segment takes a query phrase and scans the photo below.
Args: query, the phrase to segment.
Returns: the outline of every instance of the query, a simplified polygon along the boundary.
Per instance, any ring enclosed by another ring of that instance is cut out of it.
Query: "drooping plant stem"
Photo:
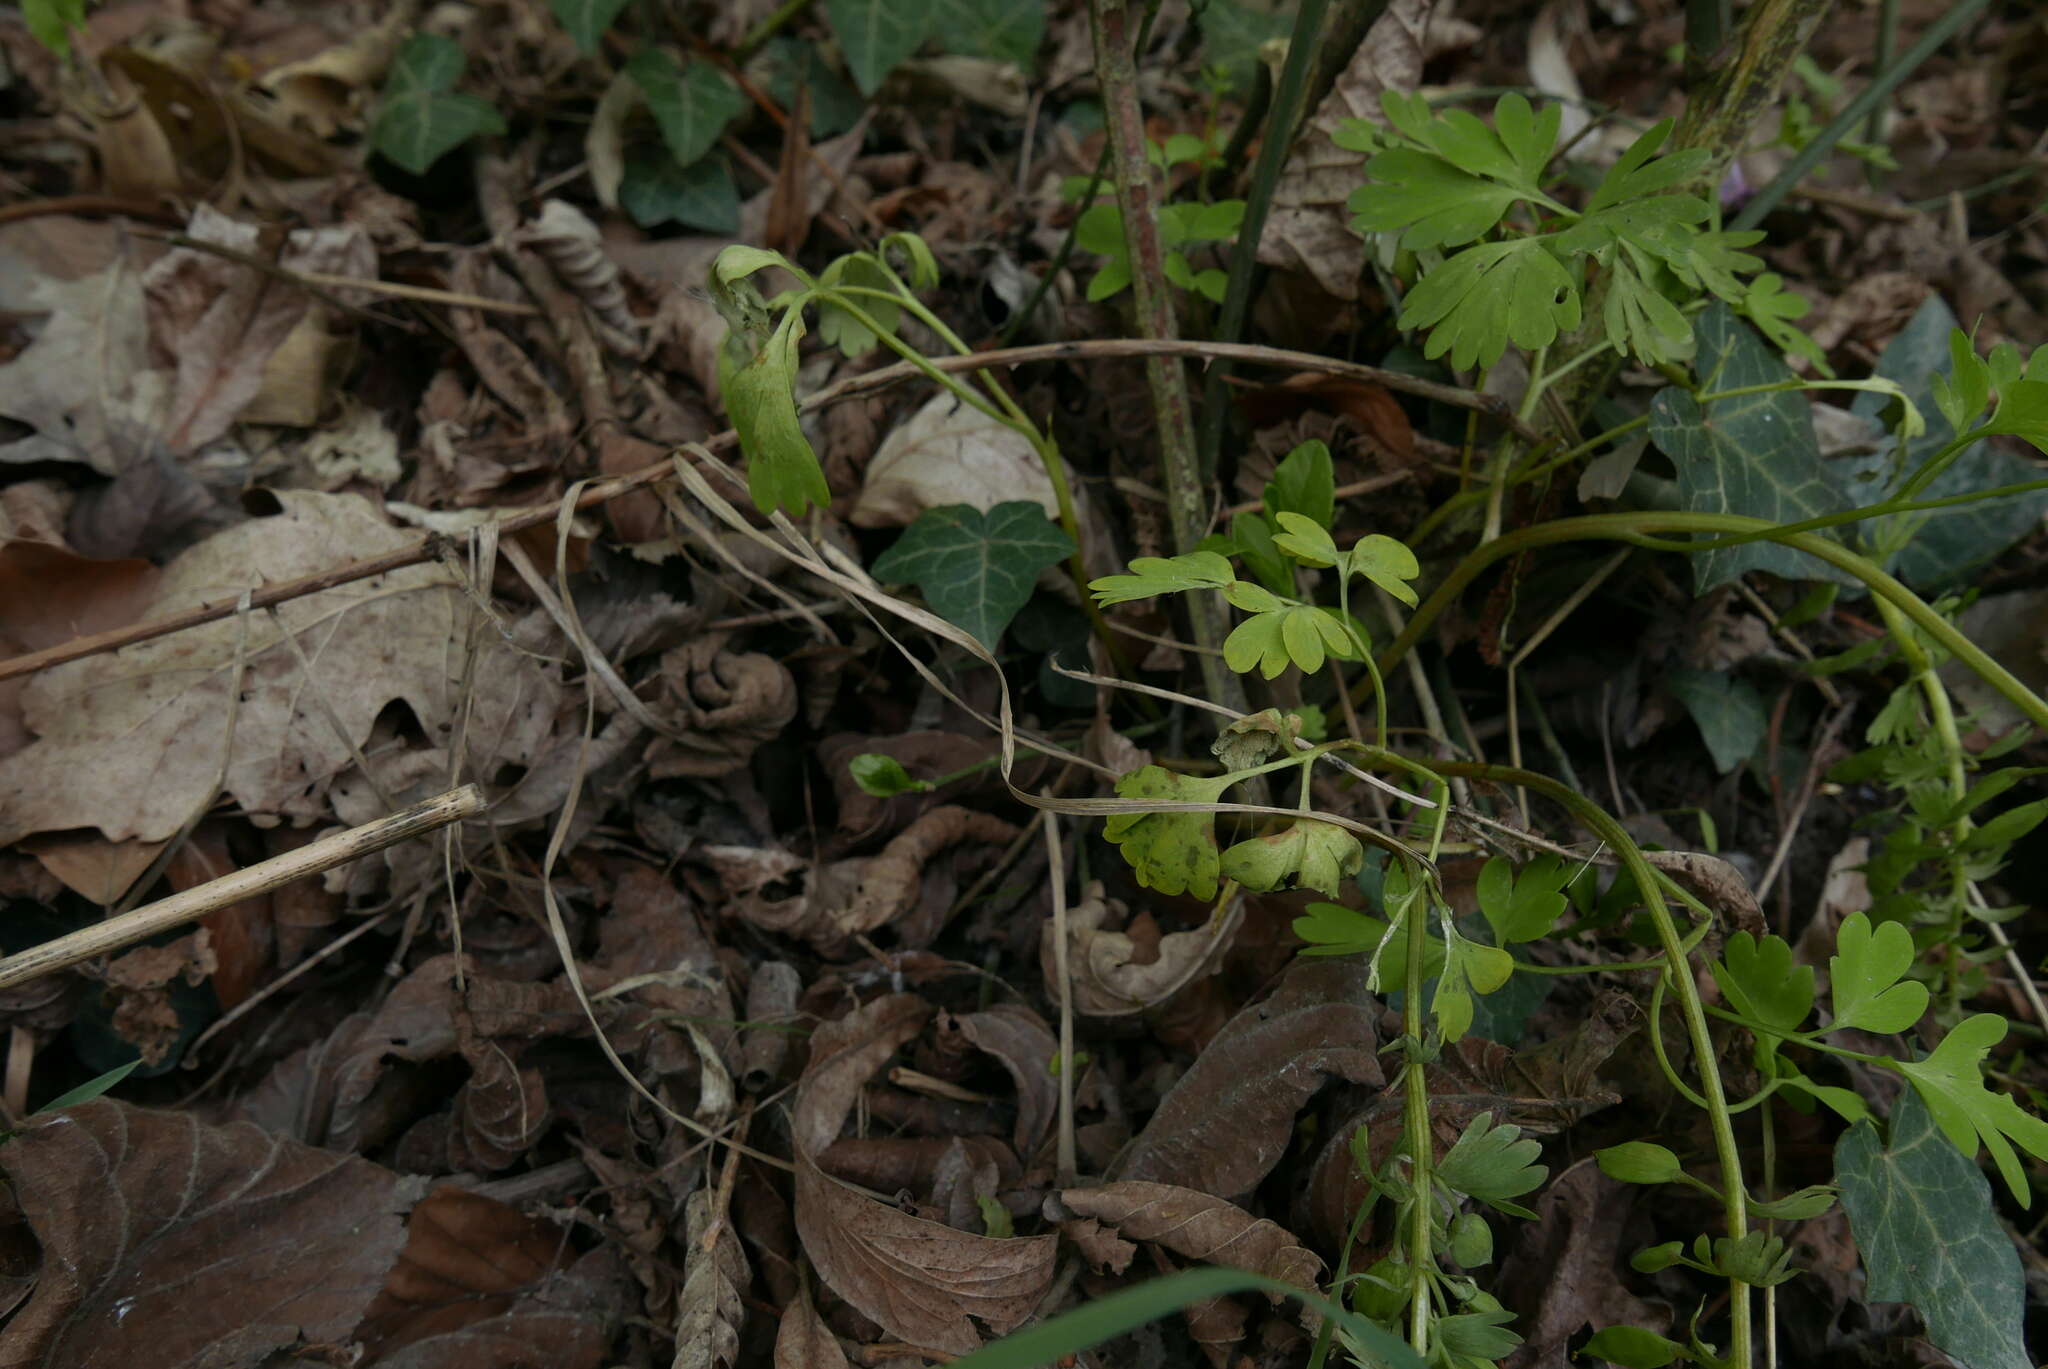
[[[1469,552],[1411,617],[1397,638],[1378,658],[1382,674],[1388,674],[1457,595],[1491,563],[1530,548],[1579,541],[1623,541],[1655,550],[1689,553],[1766,540],[1795,548],[1852,575],[1967,666],[2038,727],[2048,728],[2048,704],[1905,586],[1867,558],[1812,532],[1793,532],[1767,520],[1731,514],[1673,511],[1637,511],[1555,520],[1510,532]],[[1659,533],[1708,534],[1712,541],[1681,542],[1658,537]]]
[[[1132,49],[1131,6],[1121,0],[1091,0],[1090,13],[1096,65],[1114,171],[1115,192],[1130,261],[1136,329],[1144,339],[1166,340],[1178,336],[1173,302],[1164,273],[1164,259]],[[1158,433],[1173,541],[1177,552],[1192,551],[1210,523],[1206,483],[1202,477],[1188,379],[1179,361],[1166,357],[1149,357],[1145,363]],[[1207,692],[1213,701],[1242,710],[1246,699],[1242,684],[1217,653],[1223,638],[1220,608],[1209,596],[1188,596],[1188,609]]]

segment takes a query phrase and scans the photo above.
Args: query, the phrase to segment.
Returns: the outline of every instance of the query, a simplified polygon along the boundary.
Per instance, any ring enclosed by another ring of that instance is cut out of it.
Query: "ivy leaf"
[[[1219,887],[1219,855],[1214,838],[1214,812],[1164,812],[1112,814],[1104,820],[1104,836],[1119,847],[1142,885],[1168,895],[1187,893],[1201,900],[1214,900]],[[1200,777],[1177,773],[1151,764],[1120,779],[1116,787],[1118,795],[1131,799],[1215,803],[1234,781],[1232,777]]]
[[[1812,965],[1794,965],[1791,946],[1782,938],[1769,934],[1759,943],[1749,931],[1739,931],[1730,936],[1724,946],[1722,959],[1711,964],[1711,971],[1722,992],[1738,1013],[1756,1024],[1782,1031],[1794,1031],[1805,1021],[1813,1006],[1815,977]]]
[[[749,491],[758,510],[765,514],[780,510],[792,516],[801,516],[811,505],[829,506],[831,495],[818,459],[800,425],[792,389],[798,361],[798,340],[803,330],[801,310],[792,309],[756,354],[721,377],[729,415],[748,460]]]
[[[1226,558],[1212,551],[1196,551],[1169,558],[1136,557],[1130,564],[1131,574],[1101,577],[1089,582],[1089,588],[1100,606],[1105,607],[1164,594],[1209,588],[1220,589],[1235,583],[1236,578]]]
[[[1320,528],[1328,528],[1333,524],[1335,508],[1335,486],[1332,458],[1328,447],[1321,439],[1310,439],[1293,448],[1276,466],[1272,477],[1264,487],[1263,501],[1267,518],[1276,521],[1283,512],[1299,515]]]
[[[1929,995],[1925,985],[1911,981],[1900,982],[1916,958],[1912,935],[1904,925],[1890,921],[1873,928],[1867,915],[1859,911],[1845,918],[1838,932],[1836,953],[1830,957],[1834,1028],[1854,1028],[1884,1034],[1903,1032],[1913,1026],[1926,1011]]]
[[[1045,30],[1045,6],[1042,0],[930,0],[932,35],[947,52],[1013,63],[1028,74],[1032,70]]]
[[[1420,575],[1419,561],[1406,544],[1392,537],[1375,533],[1361,538],[1349,549],[1347,562],[1349,570],[1381,588],[1398,600],[1413,608],[1419,603],[1416,592],[1408,582]]]
[[[926,37],[932,15],[929,0],[827,0],[825,11],[861,93],[872,96],[894,68],[914,54]]]
[[[1666,675],[1666,685],[1692,716],[1720,774],[1728,775],[1753,755],[1768,731],[1768,714],[1759,692],[1747,682],[1728,673],[1677,669]]]
[[[1911,1081],[1942,1131],[1964,1156],[1974,1160],[1980,1140],[2021,1207],[2030,1206],[2031,1192],[2026,1177],[2011,1147],[2014,1142],[2037,1159],[2048,1160],[2048,1123],[2022,1110],[2012,1096],[1986,1088],[1980,1066],[1990,1047],[2004,1037],[2008,1023],[1997,1014],[1983,1013],[1967,1018],[1948,1033],[1931,1054],[1919,1062],[1888,1061]]]
[[[636,149],[628,155],[619,191],[619,202],[639,226],[650,228],[672,221],[713,234],[735,234],[740,224],[740,199],[731,168],[723,154],[715,152],[686,167],[679,165],[664,145]]]
[[[1282,831],[1240,842],[1226,850],[1221,857],[1221,873],[1252,891],[1263,892],[1279,889],[1292,877],[1292,887],[1315,889],[1331,897],[1337,897],[1342,879],[1358,874],[1365,853],[1359,840],[1346,830],[1326,822],[1305,818],[1296,820]]]
[[[725,75],[705,61],[693,59],[681,66],[669,53],[657,47],[643,47],[627,61],[625,69],[640,87],[664,140],[679,166],[689,167],[710,151],[729,123],[746,109],[746,100]]]
[[[1007,626],[1030,597],[1038,572],[1071,556],[1076,548],[1066,533],[1047,518],[1042,507],[1034,501],[1008,501],[985,512],[964,504],[926,509],[874,563],[871,571],[881,580],[916,582],[934,610],[993,650]]]
[[[1503,946],[1548,936],[1569,903],[1563,889],[1576,872],[1554,855],[1543,855],[1527,863],[1518,875],[1508,861],[1495,856],[1482,868],[1475,887],[1481,912],[1493,930],[1497,943]]]
[[[1401,328],[1431,328],[1423,353],[1432,360],[1449,352],[1455,369],[1496,365],[1510,341],[1529,350],[1549,345],[1559,334],[1579,327],[1582,303],[1574,280],[1540,238],[1519,238],[1469,247],[1432,269],[1406,298],[1399,321]]]
[[[588,56],[596,52],[603,35],[626,4],[628,0],[550,0],[549,7],[583,55]]]
[[[1796,392],[1758,393],[1701,404],[1681,387],[1659,390],[1652,403],[1650,437],[1677,465],[1680,502],[1689,511],[1736,513],[1785,524],[1835,512],[1849,505],[1820,456],[1808,400]],[[1695,332],[1699,346],[1692,367],[1702,386],[1716,392],[1794,379],[1791,371],[1723,303],[1715,302],[1700,316]],[[1848,576],[1790,547],[1761,543],[1695,553],[1693,567],[1697,592],[1702,594],[1749,571],[1762,570],[1788,580],[1848,580]]]
[[[1937,1138],[1929,1110],[1910,1094],[1900,1098],[1890,1120],[1888,1144],[1868,1120],[1854,1125],[1836,1145],[1835,1168],[1844,1207],[1868,1276],[1867,1297],[1874,1302],[1909,1302],[1920,1313],[1933,1343],[1968,1369],[2025,1369],[2033,1363],[2024,1346],[2025,1281],[2013,1243],[1996,1220],[1990,1187],[1978,1167]]]
[[[1438,1164],[1435,1176],[1448,1187],[1508,1214],[1533,1220],[1534,1214],[1509,1200],[1539,1187],[1547,1175],[1547,1168],[1533,1162],[1541,1153],[1541,1143],[1521,1136],[1521,1127],[1511,1124],[1493,1126],[1491,1112],[1479,1114],[1470,1122]]]
[[[453,90],[467,63],[461,47],[451,39],[424,32],[410,37],[394,59],[371,130],[371,141],[377,151],[415,176],[425,175],[439,158],[478,134],[502,134],[507,126],[497,110],[485,99]]]

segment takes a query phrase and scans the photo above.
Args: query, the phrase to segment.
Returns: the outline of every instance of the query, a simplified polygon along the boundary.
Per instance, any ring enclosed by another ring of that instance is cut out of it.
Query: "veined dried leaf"
[[[715,1192],[701,1188],[690,1196],[686,1206],[687,1249],[685,1282],[678,1298],[673,1369],[728,1369],[737,1362],[740,1330],[745,1316],[744,1293],[752,1274],[736,1232],[716,1209]],[[719,1228],[708,1251],[704,1243],[715,1220]]]
[[[1286,1229],[1208,1194],[1169,1184],[1123,1181],[1092,1188],[1063,1190],[1060,1201],[1075,1212],[1114,1227],[1126,1239],[1152,1241],[1194,1260],[1257,1272],[1306,1289],[1316,1289],[1323,1266],[1321,1260]]]
[[[1002,503],[1021,500],[1038,503],[1050,518],[1058,518],[1058,504],[1042,462],[1028,440],[1010,428],[942,391],[889,433],[869,464],[863,488],[847,518],[858,528],[905,527],[927,508],[964,504],[986,511]]]

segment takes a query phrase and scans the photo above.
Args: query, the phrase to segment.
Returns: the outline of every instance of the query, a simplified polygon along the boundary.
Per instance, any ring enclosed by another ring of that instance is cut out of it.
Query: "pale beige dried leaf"
[[[833,919],[839,937],[847,940],[893,922],[917,904],[924,868],[942,852],[955,845],[972,842],[1000,846],[1008,844],[1018,833],[1014,826],[993,815],[947,803],[926,812],[899,833],[865,867],[851,902]]]
[[[154,1112],[102,1098],[38,1120],[0,1147],[0,1167],[43,1251],[35,1292],[0,1334],[0,1369],[83,1369],[87,1365],[145,1364],[162,1369],[195,1369],[204,1364],[261,1362],[265,1351],[346,1340],[377,1293],[404,1237],[403,1216],[426,1186],[359,1159],[313,1149],[242,1124],[211,1128],[188,1113]]]
[[[1117,1177],[1176,1184],[1233,1198],[1249,1194],[1287,1151],[1301,1107],[1332,1077],[1369,1085],[1383,1084],[1375,1022],[1378,1008],[1366,985],[1369,967],[1362,957],[1296,960],[1289,968],[1276,992],[1235,1015],[1170,1091],[1117,1165]]]
[[[101,271],[72,281],[47,280],[39,287],[37,304],[50,312],[32,343],[0,370],[0,413],[34,427],[34,434],[0,445],[0,463],[43,461],[84,462],[101,475],[113,475],[127,463],[132,444],[140,439],[151,421],[153,389],[142,382],[148,368],[147,325],[141,285],[134,267],[118,260]]]
[[[808,1287],[803,1287],[799,1296],[785,1311],[779,1326],[774,1353],[774,1369],[846,1369],[848,1361],[838,1342],[817,1312],[810,1298]]]
[[[1286,1229],[1269,1220],[1256,1217],[1219,1197],[1178,1186],[1151,1182],[1123,1181],[1090,1188],[1066,1189],[1059,1195],[1063,1204],[1082,1216],[1095,1218],[1130,1240],[1153,1242],[1193,1260],[1253,1271],[1305,1289],[1316,1289],[1323,1262]]]
[[[862,528],[905,527],[927,508],[966,504],[985,511],[1001,503],[1020,500],[1040,503],[1050,519],[1058,516],[1057,500],[1040,458],[1030,442],[1014,430],[942,391],[889,433],[868,465],[862,489],[847,519]]]
[[[1347,67],[1298,135],[1276,187],[1272,210],[1258,247],[1260,264],[1309,273],[1333,298],[1355,300],[1365,261],[1363,240],[1350,229],[1346,200],[1364,181],[1365,155],[1338,147],[1332,134],[1346,118],[1382,119],[1379,97],[1383,90],[1413,91],[1422,76],[1424,41],[1434,0],[1392,0],[1356,51]]]
[[[311,681],[267,615],[248,620],[246,666],[225,790],[251,814],[320,816],[326,787],[351,761],[349,743],[362,744],[383,708],[404,702],[430,738],[453,737],[463,700],[455,687],[472,607],[443,567],[410,567],[288,602],[277,609],[317,672]],[[242,620],[231,618],[41,672],[23,695],[24,718],[39,740],[0,764],[0,845],[35,831],[96,826],[111,839],[167,837],[216,796]],[[155,618],[233,598],[243,588],[287,580],[405,544],[409,540],[357,496],[281,492],[281,512],[218,533],[171,562],[145,616]],[[487,632],[473,675],[466,774],[531,763],[552,729],[560,688],[550,672]],[[311,697],[317,687],[348,736],[343,740]]]
[[[898,1048],[921,1030],[931,1010],[913,994],[884,997],[821,1029],[812,1038],[813,1057],[792,1112],[792,1135],[797,1156],[796,1219],[799,1235],[822,1281],[841,1297],[898,1339],[959,1354],[977,1349],[983,1340],[970,1318],[978,1318],[1000,1335],[1023,1322],[1049,1287],[1055,1268],[1056,1236],[998,1239],[973,1235],[886,1206],[835,1181],[818,1168],[815,1157],[835,1139],[864,1082]]]

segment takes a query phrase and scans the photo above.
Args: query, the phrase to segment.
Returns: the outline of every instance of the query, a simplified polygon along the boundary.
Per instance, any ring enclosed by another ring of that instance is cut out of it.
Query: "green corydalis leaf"
[[[1203,900],[1213,899],[1218,891],[1220,860],[1214,837],[1215,814],[1208,812],[1115,813],[1104,821],[1104,836],[1119,846],[1142,886],[1170,895],[1186,893]],[[1190,777],[1152,764],[1122,778],[1115,787],[1120,797],[1171,802],[1215,803],[1233,782],[1231,777]]]
[[[445,154],[478,134],[499,134],[505,132],[505,121],[487,100],[453,90],[467,62],[456,42],[436,34],[422,33],[410,37],[394,59],[371,129],[371,140],[377,151],[413,175],[423,175]]]
[[[1682,1355],[1690,1357],[1684,1346],[1649,1331],[1631,1326],[1618,1325],[1604,1328],[1589,1339],[1579,1352],[1581,1358],[1591,1360],[1603,1359],[1629,1369],[1663,1369]]]
[[[1291,511],[1280,511],[1273,516],[1283,531],[1274,537],[1274,545],[1287,555],[1310,566],[1327,567],[1337,564],[1339,555],[1327,526],[1303,514]]]
[[[1331,526],[1335,515],[1335,488],[1332,458],[1327,446],[1321,439],[1311,439],[1292,449],[1277,465],[1262,494],[1266,517],[1273,519],[1284,513],[1299,514],[1321,529]]]
[[[1837,935],[1837,951],[1830,959],[1834,1027],[1850,1027],[1885,1034],[1905,1031],[1915,1024],[1926,1010],[1929,994],[1923,983],[1901,981],[1917,958],[1910,930],[1898,923],[1885,922],[1873,928],[1866,914],[1859,912],[1845,918]]]
[[[1475,886],[1480,908],[1501,945],[1534,940],[1548,935],[1568,905],[1563,889],[1575,873],[1554,855],[1545,855],[1531,861],[1517,874],[1508,862],[1495,856],[1482,868]]]
[[[830,298],[819,298],[819,335],[851,360],[864,356],[876,346],[879,338],[870,323],[893,335],[900,319],[901,307],[892,300],[864,296],[848,301],[859,310],[859,315]],[[855,253],[833,260],[818,277],[820,286],[828,289],[842,286],[889,291],[893,284],[879,263],[865,253]]]
[[[1213,552],[1197,551],[1170,558],[1137,557],[1130,564],[1131,574],[1103,577],[1090,581],[1089,588],[1102,607],[1153,597],[1160,594],[1229,586],[1236,580],[1227,558]]]
[[[1867,1296],[1871,1301],[1908,1302],[1921,1314],[1934,1345],[1970,1369],[2027,1369],[2033,1361],[2024,1348],[2025,1281],[2012,1241],[1996,1220],[1990,1187],[1978,1167],[1938,1137],[1929,1110],[1911,1093],[1901,1097],[1890,1121],[1888,1142],[1868,1120],[1851,1127],[1836,1145],[1835,1168],[1843,1205],[1868,1276]]]
[[[725,374],[723,388],[727,409],[748,460],[749,491],[756,506],[764,515],[778,510],[796,517],[813,505],[829,506],[831,495],[821,467],[799,421],[792,388],[798,361],[798,341],[803,329],[800,312],[793,309],[757,353]]]
[[[1349,570],[1381,588],[1396,599],[1414,608],[1418,603],[1418,596],[1409,582],[1420,575],[1420,565],[1413,552],[1400,540],[1381,534],[1369,534],[1355,542],[1347,554]]]
[[[927,791],[933,787],[930,783],[912,778],[895,757],[880,753],[861,753],[849,761],[849,773],[863,792],[878,798],[887,798],[906,793]]]
[[[1506,1213],[1527,1218],[1535,1215],[1508,1200],[1540,1187],[1548,1172],[1546,1167],[1532,1162],[1542,1154],[1540,1142],[1522,1137],[1520,1127],[1512,1124],[1493,1125],[1490,1111],[1474,1117],[1438,1164],[1436,1176],[1446,1186]]]
[[[746,100],[728,78],[707,62],[693,58],[680,66],[674,57],[657,47],[643,47],[626,62],[626,70],[640,87],[664,141],[680,166],[689,166],[709,152],[729,123],[746,109]]]
[[[927,509],[871,567],[879,580],[916,582],[935,611],[993,650],[1004,630],[1030,597],[1038,572],[1074,554],[1074,543],[1033,501],[1008,501],[985,512],[964,504]]]
[[[1292,664],[1310,674],[1320,670],[1329,656],[1347,660],[1356,654],[1347,631],[1335,614],[1319,606],[1279,604],[1275,607],[1255,612],[1228,635],[1223,648],[1226,664],[1234,671],[1245,674],[1256,667],[1266,679],[1274,679]],[[1265,592],[1243,581],[1231,586],[1233,594],[1252,589],[1262,596]]]
[[[1452,366],[1462,371],[1477,365],[1490,368],[1500,360],[1510,342],[1529,351],[1550,345],[1561,334],[1578,328],[1582,315],[1578,285],[1541,238],[1517,238],[1468,247],[1430,271],[1406,297],[1399,321],[1401,328],[1431,330],[1423,351],[1430,360],[1450,354]]]
[[[2004,1037],[2008,1023],[1999,1015],[1986,1013],[1969,1017],[1952,1029],[1929,1056],[1916,1062],[1888,1061],[1911,1082],[1941,1130],[1962,1154],[1973,1159],[1981,1141],[2020,1206],[2030,1206],[2031,1188],[2012,1148],[2014,1143],[2037,1159],[2048,1160],[2048,1123],[2024,1111],[2010,1095],[1987,1088],[1980,1065],[1991,1047]]]
[[[1363,864],[1363,846],[1353,834],[1326,822],[1303,817],[1279,832],[1238,843],[1222,853],[1221,873],[1252,891],[1263,892],[1286,887],[1312,888],[1335,898],[1342,880],[1356,874]]]
[[[1724,996],[1736,1011],[1757,1024],[1783,1031],[1795,1030],[1805,1021],[1814,1004],[1814,967],[1794,964],[1790,945],[1778,936],[1768,935],[1759,943],[1749,931],[1737,931],[1725,942],[1723,959],[1711,965],[1711,971]]]
[[[1596,1151],[1596,1160],[1603,1173],[1621,1182],[1642,1185],[1650,1185],[1676,1182],[1683,1173],[1683,1168],[1676,1154],[1664,1146],[1647,1142],[1633,1141]]]

